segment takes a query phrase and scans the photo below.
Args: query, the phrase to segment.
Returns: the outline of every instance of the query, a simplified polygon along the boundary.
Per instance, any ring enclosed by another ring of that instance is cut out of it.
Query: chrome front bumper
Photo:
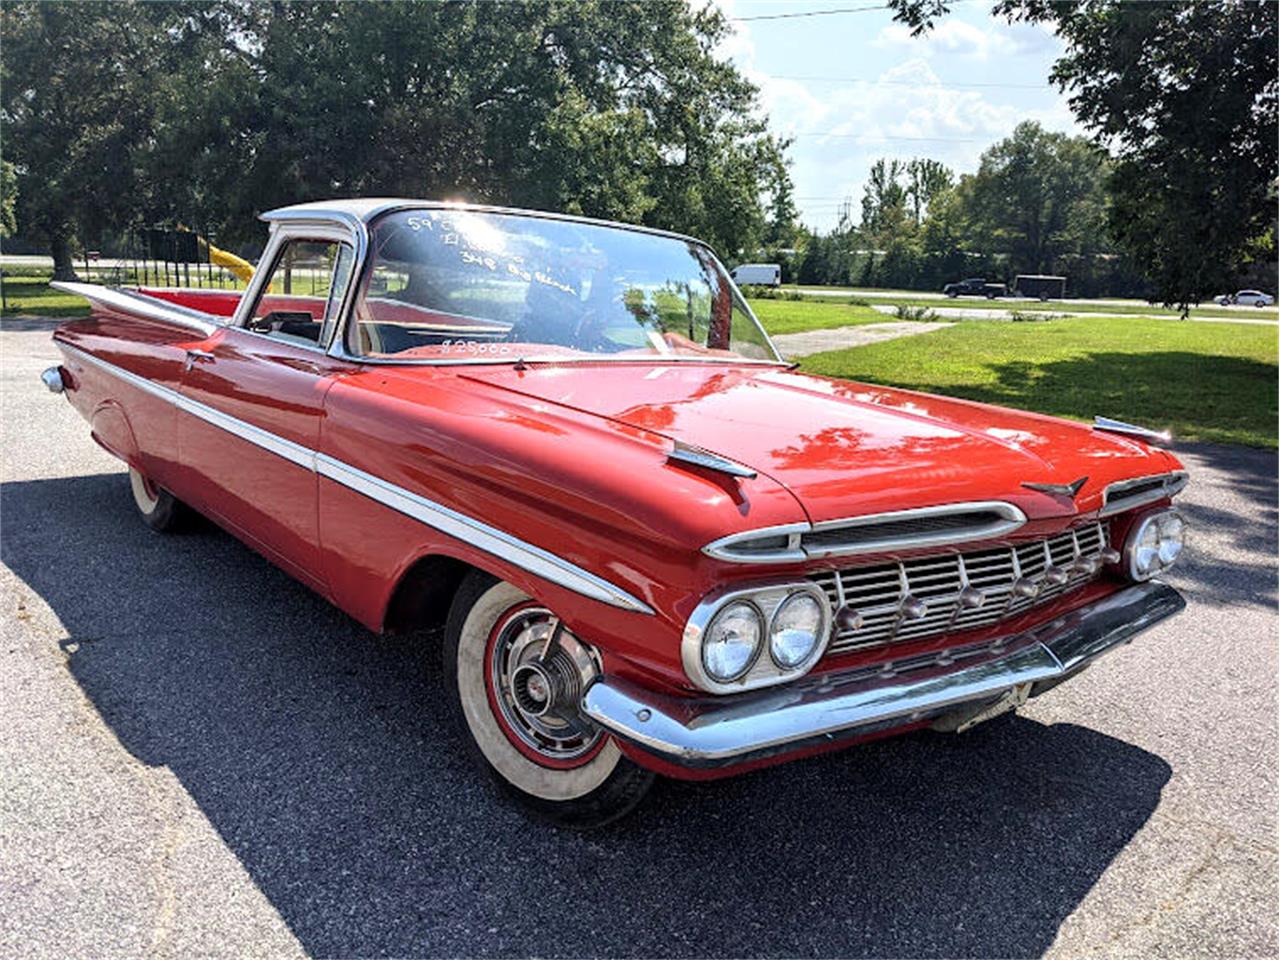
[[[894,672],[875,669],[814,677],[765,691],[713,698],[684,698],[655,693],[630,682],[605,676],[591,685],[583,696],[582,711],[616,736],[667,761],[683,766],[704,768],[736,764],[846,738],[857,737],[954,712],[966,705],[987,703],[1027,684],[1032,697],[1085,668],[1091,661],[1183,608],[1186,603],[1177,591],[1162,583],[1135,584],[1028,631],[985,645],[977,655],[967,655],[960,666],[937,664]]]

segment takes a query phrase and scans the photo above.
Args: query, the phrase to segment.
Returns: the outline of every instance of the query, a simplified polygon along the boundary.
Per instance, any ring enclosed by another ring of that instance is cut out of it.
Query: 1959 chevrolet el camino
[[[66,322],[53,335],[65,359],[42,376],[90,422],[93,439],[128,464],[133,500],[151,528],[175,530],[192,510],[210,518],[374,631],[418,630],[443,622],[446,691],[478,761],[504,792],[544,818],[585,828],[627,813],[658,775],[707,778],[920,727],[959,731],[1041,694],[1184,605],[1176,591],[1152,579],[1180,555],[1185,523],[1170,503],[1188,477],[1157,434],[1113,420],[1087,425],[963,401],[800,374],[782,360],[710,248],[689,237],[565,216],[417,201],[368,199],[292,206],[266,214],[272,237],[245,292],[60,285],[93,301],[91,316]]]

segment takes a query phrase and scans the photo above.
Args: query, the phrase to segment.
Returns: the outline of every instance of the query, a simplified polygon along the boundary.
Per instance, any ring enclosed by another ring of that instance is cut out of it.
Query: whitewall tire
[[[132,465],[129,469],[130,488],[135,505],[144,522],[153,530],[167,533],[179,531],[187,526],[191,517],[190,509],[167,491],[157,486]]]
[[[561,825],[585,829],[600,826],[628,812],[641,800],[654,776],[625,758],[614,740],[579,714],[576,707],[584,687],[598,671],[594,650],[558,625],[554,615],[514,586],[477,571],[464,578],[451,608],[445,638],[444,671],[450,704],[476,759],[503,793],[527,811]]]

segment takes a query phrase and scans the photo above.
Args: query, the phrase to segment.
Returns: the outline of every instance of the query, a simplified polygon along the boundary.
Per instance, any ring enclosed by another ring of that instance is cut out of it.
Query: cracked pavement
[[[153,534],[134,516],[122,467],[93,444],[81,419],[36,379],[56,357],[45,321],[0,326],[4,453],[0,525],[0,955],[9,956],[581,956],[1274,956],[1277,951],[1277,464],[1275,452],[1205,445],[1179,448],[1193,479],[1181,503],[1195,531],[1188,557],[1171,581],[1188,595],[1189,609],[1011,717],[958,736],[914,735],[700,786],[662,781],[633,818],[594,835],[565,834],[530,822],[495,801],[447,725],[431,638],[377,639],[231,538],[210,528],[174,538]]]

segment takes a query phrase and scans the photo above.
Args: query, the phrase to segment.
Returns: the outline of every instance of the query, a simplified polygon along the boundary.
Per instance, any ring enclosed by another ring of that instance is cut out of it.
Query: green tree
[[[901,181],[906,169],[904,164],[896,159],[880,158],[873,163],[864,187],[862,206],[861,230],[865,239],[872,244],[885,243],[903,230],[907,222],[907,190]]]
[[[22,205],[21,220],[28,229],[48,240],[55,262],[55,278],[74,279],[71,243],[77,218],[99,215],[120,196],[114,185],[127,184],[132,170],[121,142],[132,142],[139,119],[131,104],[118,102],[113,81],[130,73],[120,46],[120,36],[132,37],[136,11],[126,7],[96,6],[90,16],[61,4],[7,4],[0,8],[0,36],[3,40],[3,58],[0,62],[0,108],[5,156],[14,166]]]
[[[928,158],[915,158],[907,162],[905,172],[907,181],[906,190],[909,203],[916,226],[921,226],[928,214],[931,205],[936,198],[951,187],[954,181],[954,176],[951,170],[939,161]]]
[[[17,180],[14,165],[8,161],[0,160],[0,238],[6,238],[11,236],[16,232],[17,226],[16,216],[17,186]]]
[[[727,252],[758,246],[767,228],[766,197],[778,211],[790,195],[782,142],[770,136],[756,110],[756,89],[713,51],[730,28],[720,12],[671,0],[640,3],[582,2],[335,4],[226,0],[216,4],[6,4],[3,9],[3,112],[5,156],[17,165],[24,225],[49,240],[60,274],[70,273],[73,232],[164,218],[220,227],[231,242],[259,235],[258,213],[276,205],[334,196],[397,195],[458,198],[610,217],[699,234]]]
[[[967,215],[974,241],[981,249],[1009,254],[1015,271],[1041,273],[1052,269],[1061,255],[1078,253],[1102,231],[1104,156],[1085,139],[1044,131],[1038,123],[1027,121],[1019,124],[1011,136],[985,151],[966,191]]]
[[[272,4],[257,27],[259,81],[252,96],[238,98],[239,127],[248,146],[240,192],[241,225],[262,207],[337,194],[453,197],[622,219],[699,234],[729,252],[759,244],[766,221],[761,201],[782,168],[782,147],[751,114],[756,92],[733,67],[710,52],[729,26],[715,9],[695,10],[679,2],[613,4],[559,2],[342,5],[307,3]]]
[[[1011,19],[1049,24],[1066,44],[1066,52],[1054,65],[1051,77],[1069,96],[1074,113],[1116,158],[1107,182],[1111,203],[1108,217],[1112,233],[1136,262],[1141,263],[1165,301],[1185,306],[1230,285],[1272,222],[1275,205],[1271,191],[1277,179],[1277,82],[1278,5],[1222,0],[1128,3],[1117,0],[1000,0],[993,10]],[[898,17],[919,33],[948,11],[951,0],[889,0]]]

